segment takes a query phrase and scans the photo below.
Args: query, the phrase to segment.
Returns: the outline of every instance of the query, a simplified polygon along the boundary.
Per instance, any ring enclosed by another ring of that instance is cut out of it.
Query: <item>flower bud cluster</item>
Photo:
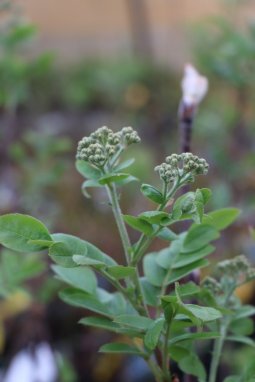
[[[130,145],[134,143],[140,143],[141,140],[137,132],[131,127],[123,127],[119,133],[122,138],[124,144],[125,143],[126,145]]]
[[[223,261],[218,264],[218,269],[222,275],[223,276],[233,279],[236,283],[237,286],[242,284],[254,278],[255,278],[255,269],[251,267],[251,266],[247,259],[244,255],[239,255],[241,256],[238,256],[233,259]]]
[[[168,183],[173,182],[178,175],[178,170],[169,164],[165,163],[163,163],[155,167],[155,171],[158,171],[159,173],[160,178],[166,183]]]
[[[208,171],[209,166],[205,159],[204,159],[192,154],[193,153],[183,153],[182,155],[183,167],[183,171],[187,173],[187,172],[191,172],[195,174],[196,175],[206,175]]]
[[[103,167],[109,159],[111,159],[120,149],[125,147],[131,144],[140,142],[140,139],[136,131],[131,127],[124,127],[121,131],[114,133],[112,130],[105,126],[104,126],[94,131],[90,136],[82,138],[82,139],[78,144],[77,153],[76,157],[77,159],[86,161],[98,167]]]
[[[165,162],[155,167],[155,171],[158,171],[161,179],[167,183],[173,182],[177,177],[185,175],[189,173],[190,175],[190,180],[193,180],[193,175],[203,175],[207,174],[209,166],[205,159],[197,157],[191,153],[183,153],[179,155],[177,154],[173,154],[167,157],[166,158]]]
[[[222,287],[221,286],[219,282],[215,279],[211,277],[206,277],[202,282],[202,286],[211,292],[212,295],[219,295],[223,293]]]

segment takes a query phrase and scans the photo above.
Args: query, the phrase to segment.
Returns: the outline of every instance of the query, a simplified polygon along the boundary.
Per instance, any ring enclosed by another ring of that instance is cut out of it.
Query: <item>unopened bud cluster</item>
[[[78,144],[76,159],[83,160],[89,162],[94,165],[98,167],[103,167],[107,162],[110,159],[121,149],[134,143],[139,143],[140,139],[136,131],[131,127],[124,127],[118,132],[114,133],[112,130],[105,126],[103,126],[88,136],[83,138]]]
[[[192,175],[206,175],[208,171],[209,166],[205,159],[197,157],[191,153],[183,153],[179,155],[177,154],[173,154],[165,158],[165,162],[155,167],[155,171],[158,171],[161,179],[167,183],[173,182],[176,178],[187,174],[191,174],[191,180],[193,180]]]
[[[247,259],[244,255],[239,255],[241,256],[238,256],[233,259],[223,261],[218,264],[218,269],[222,275],[223,276],[233,279],[236,283],[236,285],[240,285],[254,278],[255,278],[255,269],[251,267],[251,266]]]
[[[222,287],[221,286],[219,282],[215,279],[211,277],[206,277],[202,282],[202,286],[208,290],[213,294],[211,295],[219,295],[223,293]]]
[[[183,166],[183,171],[186,173],[191,172],[195,174],[196,175],[206,175],[208,172],[209,165],[208,164],[205,159],[204,159],[192,154],[193,153],[184,153],[180,156],[182,156]]]

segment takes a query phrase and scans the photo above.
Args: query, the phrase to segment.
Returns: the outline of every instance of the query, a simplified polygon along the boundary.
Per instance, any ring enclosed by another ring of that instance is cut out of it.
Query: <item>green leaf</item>
[[[73,255],[81,255],[88,258],[102,262],[107,266],[117,265],[116,263],[112,258],[105,254],[99,249],[86,241],[72,235],[64,234],[58,233],[60,234],[53,234],[52,237],[57,243],[53,245],[50,249],[49,254],[57,264],[65,266],[77,266],[73,260]]]
[[[130,305],[126,301],[124,297],[118,292],[110,293],[100,288],[97,288],[95,294],[89,294],[82,291],[78,289],[72,288],[68,288],[60,292],[60,296],[62,300],[71,305],[72,305],[84,308],[111,318],[124,314],[128,311],[131,311],[134,315],[134,310],[130,309]]]
[[[178,289],[178,293],[179,293],[181,297],[194,296],[194,295],[199,293],[201,289],[198,285],[191,281],[184,284],[181,284]],[[173,296],[175,292],[172,292]]]
[[[171,349],[173,344],[179,343],[185,341],[191,341],[193,342],[195,340],[208,340],[218,338],[220,337],[220,333],[218,332],[197,332],[193,333],[187,333],[176,336],[171,338],[169,342],[169,349]]]
[[[177,198],[174,204],[172,212],[172,219],[177,220],[182,219],[182,215],[187,214],[185,215],[189,215],[188,218],[192,218],[192,212],[193,214],[196,210],[194,203],[195,199],[195,195],[194,192],[189,192]]]
[[[213,252],[215,248],[215,247],[211,245],[208,245],[192,253],[180,253],[176,260],[172,266],[172,269],[176,269],[180,268],[189,264],[191,264],[207,256]]]
[[[61,242],[56,242],[50,247],[49,251],[49,255],[54,262],[65,267],[72,267],[76,266],[75,262],[73,261],[72,254],[66,244]]]
[[[97,180],[102,176],[101,171],[95,167],[89,164],[89,163],[82,160],[77,160],[76,163],[76,168],[79,173],[83,176],[88,179]]]
[[[149,282],[145,277],[141,277],[140,280],[146,304],[152,306],[157,306],[158,304],[158,297],[160,293],[161,288],[156,287],[150,283]]]
[[[174,296],[165,296],[161,297],[161,303],[165,318],[167,322],[171,323],[173,319],[176,315],[178,312],[179,306],[179,302],[178,302],[176,297]]]
[[[190,350],[189,350],[184,347],[183,347],[176,345],[172,345],[169,349],[169,354],[171,359],[172,359],[176,362],[178,362],[182,359],[186,357],[190,354]]]
[[[136,230],[137,230],[143,233],[148,236],[154,235],[153,234],[154,231],[152,225],[148,223],[148,222],[133,216],[129,215],[123,215],[124,221],[130,226]]]
[[[162,330],[164,326],[165,320],[162,318],[158,318],[157,320],[152,323],[148,329],[144,338],[144,343],[146,347],[150,350],[151,350],[155,349],[158,343]]]
[[[96,313],[98,313],[108,317],[112,318],[112,314],[108,311],[107,306],[98,300],[98,297],[73,288],[69,288],[62,290],[59,294],[61,299],[66,303],[70,305],[78,307],[87,309]]]
[[[212,226],[218,230],[222,230],[226,228],[230,225],[236,220],[240,213],[240,210],[235,208],[224,208],[209,213],[208,215],[203,218],[203,223],[205,223]]]
[[[246,318],[242,318],[240,319],[236,319],[231,322],[229,326],[229,329],[233,334],[238,335],[242,335],[247,336],[252,334],[254,330],[254,324],[252,319]]]
[[[175,333],[185,332],[186,329],[195,326],[193,322],[188,318],[185,315],[177,314],[171,324],[171,330],[174,334]]]
[[[176,240],[178,237],[178,235],[176,234],[168,228],[166,227],[162,227],[162,229],[160,230],[156,236],[161,239],[163,240],[170,241]]]
[[[108,343],[110,344],[106,344],[101,347],[100,346],[99,352],[104,353],[115,353],[119,354],[123,353],[127,354],[138,355],[143,357],[145,354],[135,347],[125,343]]]
[[[201,248],[205,246],[210,242],[219,238],[219,233],[214,227],[207,224],[202,224],[196,225],[195,223],[189,230],[185,238],[182,250],[182,252],[186,253],[187,252],[194,252]]]
[[[153,322],[150,318],[142,316],[134,315],[120,315],[114,318],[114,322],[118,323],[118,324],[127,326],[135,329],[140,330],[146,331],[150,326]]]
[[[166,213],[161,211],[149,211],[143,213],[138,216],[140,220],[141,219],[144,220],[151,224],[156,224],[160,225],[161,223],[164,219],[168,219],[169,215],[169,214]]]
[[[114,317],[125,314],[136,314],[136,312],[132,306],[126,300],[122,293],[118,292],[113,292],[115,293],[108,293],[107,301],[105,301],[108,310],[112,315]],[[105,294],[106,291],[103,290]]]
[[[144,274],[148,281],[153,285],[160,288],[166,275],[166,270],[161,267],[157,264],[156,259],[157,253],[150,253],[145,256],[143,262],[143,266]]]
[[[199,260],[190,264],[177,269],[172,270],[169,277],[167,281],[168,283],[169,284],[179,280],[188,275],[194,270],[196,269],[200,269],[209,265],[209,261],[205,259],[200,259],[202,260]]]
[[[148,184],[142,184],[141,189],[141,191],[145,197],[146,196],[149,199],[158,204],[162,204],[164,202],[164,198],[161,192],[154,187]]]
[[[193,218],[196,223],[201,223],[204,213],[204,198],[203,194],[200,189],[197,189],[195,193],[195,198],[194,203],[196,210],[194,214],[193,213],[194,217]]]
[[[179,253],[181,252],[183,239],[179,236],[174,242],[172,242],[170,246],[159,251],[157,256],[156,257],[156,261],[159,266],[166,269],[167,270],[172,267]]]
[[[175,220],[182,220],[193,219],[197,223],[201,223],[204,212],[204,206],[209,199],[211,194],[210,190],[206,189],[197,189],[196,192],[189,192],[179,197],[174,204],[173,209],[172,218]]]
[[[203,204],[206,205],[208,203],[212,196],[212,191],[210,189],[206,188],[201,188],[203,189],[199,189],[200,193],[202,194],[203,200]]]
[[[133,158],[129,158],[131,159],[128,159],[124,161],[118,165],[116,166],[114,170],[117,172],[121,170],[125,169],[131,166],[135,161],[135,159]]]
[[[123,328],[119,325],[111,320],[105,317],[101,317],[95,316],[97,317],[87,317],[80,320],[79,323],[80,323],[86,326],[89,326],[101,329],[110,331],[116,333],[124,334],[129,336],[132,337],[139,337],[140,333],[135,331],[131,329]]]
[[[136,271],[137,270],[133,267],[128,266],[116,265],[117,266],[112,266],[107,268],[107,273],[109,274],[116,279],[121,279],[135,275]]]
[[[51,240],[30,240],[29,239],[28,244],[38,245],[45,248],[45,249],[50,247],[55,243]]]
[[[239,335],[234,335],[236,336],[228,336],[227,335],[226,340],[231,341],[237,342],[254,347],[255,347],[255,341],[248,337],[243,336]]]
[[[83,266],[91,266],[100,269],[105,267],[105,263],[102,262],[97,260],[92,259],[86,256],[80,255],[73,255],[72,258],[75,264]]]
[[[211,307],[205,307],[192,304],[185,304],[184,306],[188,311],[192,313],[193,316],[199,319],[203,322],[208,322],[216,320],[222,317],[222,316],[221,312]],[[182,312],[185,314],[188,312]]]
[[[88,293],[94,293],[96,290],[97,284],[97,280],[95,275],[93,271],[89,268],[85,267],[69,268],[65,268],[61,266],[57,265],[53,265],[52,268],[59,278],[63,281],[69,284],[74,287],[82,290]]]
[[[206,372],[204,367],[202,363],[196,354],[191,354],[181,359],[178,365],[179,365],[180,369],[185,373],[193,375],[197,377],[198,377],[201,382],[205,382],[206,378]]]
[[[135,181],[138,181],[139,179],[137,177],[130,175],[129,176],[123,179],[118,181],[117,183],[116,181],[116,187],[120,187]]]
[[[222,313],[214,308],[208,307],[202,307],[197,305],[191,304],[185,304],[180,301],[179,292],[177,296],[165,296],[161,297],[162,304],[164,309],[167,303],[170,304],[174,312],[175,316],[177,313],[185,315],[190,318],[192,322],[196,325],[201,325],[202,322],[209,322],[217,319],[222,317]],[[179,291],[179,287],[176,287],[176,295]]]
[[[86,326],[90,326],[102,329],[107,330],[118,333],[120,328],[120,326],[111,320],[105,317],[99,317],[97,316],[93,317],[87,317],[83,318],[78,322]]]
[[[244,305],[240,307],[239,307],[237,311],[235,313],[235,319],[239,319],[255,315],[255,307],[251,305]]]
[[[98,180],[99,184],[104,185],[113,183],[117,183],[126,179],[130,176],[130,174],[122,173],[111,173],[113,174],[108,174],[102,177]]]
[[[84,181],[82,184],[81,189],[83,194],[86,198],[90,198],[90,194],[88,193],[87,188],[99,187],[103,187],[98,183],[98,181],[92,179],[90,180],[91,179]]]
[[[17,214],[9,214],[0,216],[0,243],[6,247],[19,252],[33,252],[42,250],[46,248],[45,241],[52,241],[50,234],[46,227],[38,220],[32,217],[27,215]],[[29,242],[32,240],[42,240],[44,244],[36,244]]]

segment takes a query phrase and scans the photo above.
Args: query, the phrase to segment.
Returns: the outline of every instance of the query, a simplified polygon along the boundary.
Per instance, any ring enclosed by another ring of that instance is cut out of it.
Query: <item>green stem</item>
[[[161,296],[165,295],[166,290],[167,286],[167,282],[169,278],[172,271],[172,270],[170,267],[166,274],[163,280],[159,296],[158,297],[158,302],[159,300],[158,305],[156,311],[156,317],[159,317],[161,312],[160,309],[161,308],[160,301]]]
[[[139,239],[135,250],[133,256],[131,263],[134,266],[138,263],[144,254],[146,250],[152,242],[155,237],[162,227],[159,227],[159,228],[152,237],[148,237],[144,234],[141,235]],[[163,194],[165,199],[163,203],[158,206],[157,211],[162,211],[166,206],[169,201],[169,199],[173,196],[180,186],[180,181],[178,180],[173,186],[167,194],[167,187],[165,183],[164,184]]]
[[[136,266],[142,257],[146,250],[150,245],[155,237],[160,231],[162,227],[159,227],[154,234],[153,237],[146,237],[143,233],[139,239],[136,249],[134,253],[133,259],[131,261],[131,265]]]
[[[126,261],[129,266],[130,262],[130,254],[129,252],[132,248],[126,228],[125,224],[122,218],[122,213],[120,207],[116,190],[116,187],[113,185],[108,185],[106,187],[108,195],[111,205],[112,209],[118,229],[121,239],[125,255]]]
[[[146,360],[155,378],[156,382],[164,382],[164,376],[163,378],[162,372],[160,368],[155,361],[151,358]]]
[[[229,320],[226,316],[222,321],[219,321],[220,331],[220,337],[215,340],[214,343],[212,359],[210,369],[209,377],[209,381],[207,382],[214,382],[216,381],[217,373],[223,346],[224,344],[228,329],[229,324]],[[230,286],[228,293],[226,295],[225,300],[223,306],[227,307],[230,299],[236,288],[236,284],[235,283]]]
[[[138,313],[141,313],[141,307],[137,305],[137,303],[135,300],[122,285],[108,274],[108,273],[101,269],[96,269],[94,270],[101,274],[104,278],[108,280],[110,284],[112,284],[115,288],[117,290],[121,293],[122,293],[125,298],[126,296],[126,298]]]
[[[226,335],[227,329],[227,325],[222,325],[220,331],[220,337],[215,340],[214,343],[212,360],[210,370],[209,377],[209,381],[207,382],[214,382],[216,381],[217,373],[221,355],[222,350]]]
[[[167,326],[164,341],[163,345],[162,354],[162,367],[165,378],[165,381],[171,381],[171,375],[169,367],[170,361],[168,349],[168,343],[170,332],[171,323],[169,322],[168,321]]]
[[[112,209],[116,222],[118,228],[122,243],[126,259],[127,265],[130,265],[131,260],[130,255],[132,248],[125,224],[123,220],[122,215],[121,209],[119,203],[118,196],[116,191],[116,187],[113,185],[106,186],[109,199],[111,203]],[[138,269],[136,267],[136,273],[132,279],[135,287],[136,288],[138,304],[140,304],[139,313],[149,316],[149,313],[143,297],[143,293],[140,282],[139,277]]]

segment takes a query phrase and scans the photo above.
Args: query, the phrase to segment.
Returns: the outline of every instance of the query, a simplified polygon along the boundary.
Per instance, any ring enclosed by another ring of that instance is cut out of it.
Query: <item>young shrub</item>
[[[122,214],[119,202],[120,188],[135,179],[127,170],[133,160],[121,162],[121,155],[130,145],[141,142],[137,132],[130,127],[124,127],[117,133],[104,126],[78,143],[76,168],[85,178],[82,189],[86,196],[88,187],[105,187],[122,242],[125,264],[120,264],[92,244],[75,236],[59,233],[51,234],[43,224],[30,216],[18,214],[9,214],[0,217],[0,242],[8,248],[21,252],[34,252],[48,249],[49,256],[56,264],[52,268],[55,273],[67,286],[59,295],[66,303],[90,310],[93,314],[80,320],[83,325],[92,326],[127,336],[130,341],[123,343],[114,342],[101,347],[100,352],[135,354],[143,358],[148,364],[157,382],[179,380],[171,371],[172,359],[184,373],[196,376],[199,381],[215,382],[224,341],[236,341],[254,346],[254,341],[246,336],[252,333],[251,321],[248,317],[253,314],[255,309],[250,306],[243,306],[234,294],[238,286],[254,278],[255,272],[243,256],[221,262],[218,266],[221,279],[206,278],[200,285],[190,281],[190,275],[209,265],[208,257],[214,250],[213,242],[219,238],[220,232],[235,220],[239,212],[235,209],[224,209],[205,214],[204,209],[211,196],[210,190],[204,188],[178,195],[178,191],[195,180],[197,176],[206,175],[209,166],[205,159],[197,157],[191,153],[175,154],[166,157],[165,161],[155,168],[161,182],[161,188],[142,183],[141,190],[144,196],[155,203],[155,210],[144,212],[136,216]],[[207,341],[212,339],[215,341],[211,369],[208,376],[194,346],[197,341]],[[103,276],[116,289],[111,293],[98,286],[96,274]],[[166,243],[165,248],[157,252],[147,252],[154,238],[159,238]],[[189,225],[182,233],[176,233],[171,229],[173,224],[187,220]],[[136,243],[131,243],[126,225],[139,232],[141,236]],[[138,273],[142,262],[143,274]]]

